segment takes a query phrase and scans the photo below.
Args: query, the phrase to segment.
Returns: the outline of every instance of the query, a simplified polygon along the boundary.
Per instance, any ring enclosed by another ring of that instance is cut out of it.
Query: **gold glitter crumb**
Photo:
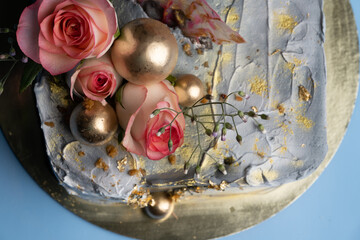
[[[168,156],[168,160],[171,165],[175,165],[176,163],[176,156],[173,154],[172,154]]]
[[[44,122],[45,125],[51,128],[53,128],[55,126],[54,122]]]
[[[280,105],[277,105],[277,108],[279,112],[279,114],[284,114],[285,110],[284,106],[282,104],[278,104]]]
[[[301,85],[300,84],[298,92],[299,98],[300,100],[305,101],[309,101],[311,98],[312,97],[308,90],[303,86]]]
[[[104,162],[102,158],[99,158],[95,163],[95,167],[102,169],[105,171],[107,171],[109,168],[109,166]]]
[[[191,47],[192,46],[188,43],[186,43],[182,46],[184,52],[187,54],[185,55],[192,56]]]
[[[112,158],[113,158],[118,154],[118,150],[112,145],[108,145],[106,148],[107,155]]]

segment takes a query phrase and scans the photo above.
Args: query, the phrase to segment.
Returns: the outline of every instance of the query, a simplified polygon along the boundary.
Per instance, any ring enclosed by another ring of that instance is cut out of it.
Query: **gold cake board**
[[[356,26],[350,3],[343,0],[325,0],[324,10],[326,18],[326,38],[325,49],[327,65],[327,129],[329,150],[325,159],[317,170],[308,177],[302,180],[287,184],[267,192],[208,197],[199,195],[195,197],[180,201],[175,204],[174,215],[162,222],[156,222],[145,215],[141,209],[133,209],[123,204],[95,204],[70,195],[61,187],[53,174],[46,154],[45,145],[40,127],[34,96],[30,88],[19,96],[18,91],[22,70],[21,66],[17,67],[9,79],[4,92],[0,99],[0,111],[8,114],[0,114],[0,125],[6,138],[17,157],[27,171],[40,186],[57,201],[66,208],[84,219],[108,230],[130,237],[144,239],[206,239],[219,237],[238,232],[253,226],[267,219],[286,207],[305,192],[324,170],[335,153],[346,131],[354,106],[358,91],[359,53]]]

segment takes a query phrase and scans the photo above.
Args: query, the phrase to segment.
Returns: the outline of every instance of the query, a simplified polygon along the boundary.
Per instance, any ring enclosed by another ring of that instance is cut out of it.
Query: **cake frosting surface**
[[[231,28],[239,32],[247,42],[242,44],[214,45],[200,54],[196,53],[196,46],[175,27],[172,31],[178,41],[179,55],[176,67],[172,74],[176,77],[182,74],[190,73],[199,77],[215,99],[235,91],[245,91],[251,98],[241,100],[230,97],[224,110],[217,105],[196,109],[196,114],[220,114],[223,110],[230,114],[235,111],[233,106],[245,112],[250,111],[268,115],[271,119],[267,120],[249,118],[246,123],[239,119],[235,120],[234,124],[242,137],[242,145],[236,141],[236,132],[232,130],[227,132],[225,141],[207,136],[203,131],[199,132],[202,149],[206,149],[206,154],[199,154],[194,150],[198,143],[197,127],[187,121],[184,144],[174,153],[177,159],[175,165],[169,164],[167,158],[155,161],[129,153],[118,143],[116,137],[104,146],[88,146],[74,140],[63,112],[73,107],[74,103],[70,100],[67,88],[45,76],[35,86],[35,92],[49,159],[55,174],[63,186],[70,192],[92,200],[110,199],[127,202],[134,190],[134,186],[155,190],[182,187],[205,187],[226,186],[232,193],[262,187],[272,187],[300,179],[307,176],[317,168],[324,158],[327,150],[326,137],[325,92],[326,78],[323,46],[324,42],[322,0],[287,1],[281,0],[266,1],[236,0],[227,0],[223,1],[207,0],[209,4]],[[133,19],[147,17],[141,6],[130,0],[113,0],[120,28]],[[111,157],[106,148],[108,145],[115,146],[117,155]],[[192,155],[188,174],[184,174],[184,164]],[[225,162],[226,176],[218,170],[217,164]],[[195,168],[200,160],[202,166],[201,174],[195,174]],[[191,53],[183,51],[183,45],[191,45]],[[264,125],[264,131],[259,131],[258,123]],[[232,159],[231,164],[226,164],[227,159]],[[210,190],[201,194],[211,194]]]

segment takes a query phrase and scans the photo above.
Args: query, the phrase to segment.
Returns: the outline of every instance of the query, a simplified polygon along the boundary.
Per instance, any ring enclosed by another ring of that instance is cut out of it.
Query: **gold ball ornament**
[[[111,49],[111,58],[117,72],[128,81],[140,85],[149,85],[164,80],[173,70],[177,62],[178,54],[178,46],[175,38],[167,26],[159,21],[153,19],[143,18],[132,20],[121,29],[121,35],[114,43]]]
[[[113,108],[108,104],[104,105],[97,101],[88,100],[76,106],[72,112],[70,118],[70,129],[75,139],[85,144],[90,145],[102,145],[106,143],[111,140],[116,132],[118,127],[118,123],[116,114]]]
[[[191,106],[206,94],[205,93],[204,86],[201,80],[197,77],[191,74],[186,74],[181,76],[176,80],[175,85],[175,90],[179,98],[179,104],[183,106],[189,107]]]
[[[153,198],[154,201],[154,205],[150,206],[150,205],[144,208],[145,213],[151,218],[162,221],[166,219],[170,216],[174,209],[174,203],[170,195],[164,192],[156,192],[151,194]]]

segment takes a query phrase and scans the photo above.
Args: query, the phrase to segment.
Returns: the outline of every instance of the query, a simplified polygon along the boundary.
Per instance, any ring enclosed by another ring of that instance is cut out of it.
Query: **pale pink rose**
[[[117,72],[114,67],[110,57],[109,52],[100,58],[92,58],[84,60],[74,71],[69,72],[71,76],[70,81],[71,81],[70,92],[72,98],[74,92],[81,95],[96,101],[99,101],[105,104],[105,99],[108,97],[112,97],[121,83],[123,79]]]
[[[155,109],[166,108],[170,108],[179,112],[181,111],[178,104],[178,98],[173,87],[166,81],[165,81],[148,86],[144,86],[128,83],[124,86],[121,104],[116,103],[116,109],[120,125],[125,131],[125,135],[122,144],[128,151],[136,154],[145,156],[153,160],[158,160],[173,153],[177,147],[182,145],[184,136],[185,120],[183,114],[179,114],[171,126],[166,126],[176,117],[176,112],[167,109],[161,110],[159,114],[151,118],[149,117]],[[170,138],[170,128],[171,130],[171,139],[173,143],[172,149],[169,149],[168,143]],[[158,131],[165,126],[165,131],[159,136]]]
[[[79,61],[86,58],[102,56],[110,47],[114,40],[114,35],[117,30],[117,19],[115,11],[111,3],[107,0],[37,0],[35,3],[25,9],[22,14],[19,21],[17,33],[17,41],[22,51],[29,57],[36,62],[40,64],[53,75],[57,75],[68,71],[75,67]]]
[[[211,8],[205,0],[152,0],[159,4],[163,11],[163,15],[161,21],[169,25],[169,26],[178,25],[185,36],[192,38],[198,41],[202,37],[208,37],[217,44],[230,43],[244,43],[245,41],[239,34],[239,33],[233,30],[221,20],[220,16]],[[183,23],[177,23],[176,11],[181,11],[185,18]],[[137,0],[137,2],[144,6],[148,0]]]

